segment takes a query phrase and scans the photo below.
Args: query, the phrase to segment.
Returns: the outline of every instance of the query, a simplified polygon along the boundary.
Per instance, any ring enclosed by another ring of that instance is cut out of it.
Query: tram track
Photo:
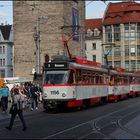
[[[122,131],[123,135],[126,132],[129,137],[131,134],[131,138],[134,138],[139,139],[140,138],[140,134],[139,134],[136,132],[126,127],[120,122],[125,121],[126,121],[126,117],[127,118],[130,116],[135,115],[133,116],[138,115],[140,115],[140,109],[137,109],[137,110],[127,113],[129,114],[124,114],[126,115],[119,117],[121,116],[116,117],[116,113],[114,117],[112,115],[114,114],[111,114],[111,116],[107,116],[105,117],[100,119],[100,118],[95,120],[92,122],[93,132],[90,133],[84,136],[80,137],[80,139],[89,138],[90,136],[91,135],[94,139],[94,136],[95,134],[97,138],[101,138],[100,136],[104,136],[104,138],[111,139],[119,139],[121,138],[117,138],[111,135],[111,130],[113,133],[112,129],[120,131]],[[107,120],[110,119],[110,122],[105,121]],[[98,133],[99,136],[97,136]],[[121,112],[116,112],[119,113]],[[101,123],[100,125],[98,124]]]
[[[59,139],[66,138],[66,139],[71,136],[74,136],[71,138],[82,139],[91,139],[89,138],[96,139],[119,139],[115,136],[117,135],[112,135],[114,131],[116,131],[119,129],[122,133],[126,133],[131,136],[136,138],[140,138],[140,135],[130,130],[121,124],[121,123],[126,117],[131,116],[134,114],[140,115],[140,109],[138,109],[134,111],[139,105],[140,103],[136,103],[136,104],[125,107],[110,113],[97,118],[77,125],[70,128],[65,129],[61,131],[59,131],[53,134],[47,136],[41,139],[51,139],[55,138]],[[81,133],[79,133],[82,129],[86,130]]]
[[[124,119],[124,122],[128,116],[127,114],[127,116],[125,116],[117,121],[117,124],[120,128],[121,129],[127,132],[127,133],[131,133],[131,134],[136,136],[140,138],[140,134],[130,129],[122,124],[121,121],[122,123]],[[140,110],[140,109],[139,109],[135,111],[130,114],[129,115],[129,116],[136,115],[134,114],[138,115],[136,114],[139,113],[140,114]],[[138,111],[139,111],[138,113],[137,111]]]
[[[127,138],[136,139],[140,139],[139,132],[137,132],[137,128],[139,128],[139,123],[134,128],[130,128],[133,123],[137,123],[138,120],[139,122],[140,111],[139,107],[140,105],[139,99],[135,98],[134,100],[129,100],[131,101],[126,100],[126,102],[111,103],[106,105],[107,106],[101,106],[91,109],[91,108],[75,112],[72,111],[56,113],[43,111],[44,112],[33,112],[29,115],[25,116],[26,119],[28,123],[27,123],[29,127],[26,133],[26,136],[19,131],[21,123],[19,119],[15,120],[15,124],[12,133],[5,131],[4,126],[10,122],[5,121],[7,120],[1,122],[1,131],[0,129],[1,134],[0,137],[3,138],[11,138],[9,137],[16,138],[22,138],[23,136],[27,138],[51,139],[121,139],[119,133],[122,134],[123,139],[129,139]],[[8,132],[9,136],[7,134]]]

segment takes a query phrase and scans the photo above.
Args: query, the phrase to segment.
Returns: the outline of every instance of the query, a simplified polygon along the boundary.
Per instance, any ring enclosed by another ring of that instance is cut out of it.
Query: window
[[[135,54],[136,50],[134,49],[136,49],[135,46],[131,46],[130,49],[131,56],[135,56]]]
[[[5,77],[5,70],[0,70],[0,77],[3,78]]]
[[[106,42],[108,43],[112,42],[112,34],[110,33],[106,33]]]
[[[120,34],[120,33],[114,33],[114,41],[120,41],[120,37],[121,39]]]
[[[93,55],[93,61],[96,62],[96,55]]]
[[[129,31],[129,24],[124,24],[125,28],[125,31]]]
[[[91,29],[88,29],[87,32],[87,37],[91,37],[93,33]]]
[[[92,50],[96,50],[96,43],[92,43]]]
[[[3,54],[5,54],[5,46],[3,46]]]
[[[2,66],[2,59],[0,59],[0,66]]]
[[[140,56],[140,45],[138,45],[137,48],[137,55]]]
[[[5,59],[1,60],[3,61],[2,64],[4,67],[5,65]]]
[[[140,23],[137,23],[137,40],[140,41]]]
[[[105,39],[106,43],[112,42],[112,30],[111,26],[105,26],[105,37],[106,41]]]
[[[131,31],[135,31],[136,29],[136,24],[135,23],[131,23],[130,25],[130,29]]]
[[[137,70],[140,71],[140,60],[137,60]]]
[[[121,56],[121,53],[119,45],[118,47],[114,47],[114,56]]]
[[[131,71],[135,71],[136,67],[136,61],[135,60],[131,60],[131,67],[130,65]]]
[[[125,56],[129,56],[129,46],[125,46]]]
[[[119,61],[114,61],[114,66],[119,68],[120,66],[121,68],[121,62]]]
[[[120,41],[120,37],[121,39],[120,34],[120,25],[114,25],[114,41]]]
[[[2,54],[2,46],[0,46],[0,54]]]
[[[5,59],[0,59],[0,66],[5,66]]]
[[[94,36],[99,36],[100,32],[96,27],[94,30]]]
[[[125,31],[124,35],[125,37],[125,41],[131,42],[136,41],[136,35],[137,37],[138,33],[136,33],[136,24],[134,23],[130,23],[132,24],[125,24]]]
[[[77,71],[76,75],[77,73],[76,78],[76,82],[78,83],[82,83],[82,74],[81,70],[77,70]]]
[[[128,72],[129,70],[129,61],[125,61],[125,68]]]
[[[73,72],[69,71],[47,71],[45,74],[44,72],[45,76],[44,83],[47,84],[65,84],[69,82],[69,83],[73,82],[74,78],[73,80]]]
[[[140,41],[140,31],[137,31],[137,36],[136,34],[137,40],[138,41]]]

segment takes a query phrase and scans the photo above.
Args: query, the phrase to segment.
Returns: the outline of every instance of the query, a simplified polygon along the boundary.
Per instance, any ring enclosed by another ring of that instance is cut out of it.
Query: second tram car
[[[140,75],[137,73],[129,73],[124,71],[126,70],[121,68],[111,69],[103,67],[100,63],[90,61],[79,58],[71,58],[64,56],[55,56],[52,60],[44,65],[43,72],[43,105],[45,109],[57,108],[70,107],[68,108],[77,107],[84,107],[97,103],[97,102],[116,101],[123,98],[136,96],[136,95],[140,94]]]

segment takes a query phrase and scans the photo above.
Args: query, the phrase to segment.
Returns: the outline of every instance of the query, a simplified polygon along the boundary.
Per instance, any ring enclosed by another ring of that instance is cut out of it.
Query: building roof
[[[122,23],[135,22],[140,22],[140,4],[135,2],[120,2],[118,3],[109,3],[109,4],[104,15],[103,22],[104,25],[111,24],[118,24]]]
[[[0,29],[3,36],[4,40],[9,40],[10,33],[12,26],[13,25],[0,25]]]
[[[102,18],[99,18],[95,19],[86,19],[85,22],[85,27],[86,31],[88,29],[94,30],[96,28],[100,30],[101,32],[102,30]]]

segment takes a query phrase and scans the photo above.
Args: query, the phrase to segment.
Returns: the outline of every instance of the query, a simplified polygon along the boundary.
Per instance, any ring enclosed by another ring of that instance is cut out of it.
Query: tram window
[[[128,77],[127,76],[124,80],[124,83],[127,84],[129,83]]]
[[[129,79],[130,84],[131,83],[133,83],[133,78],[131,76]]]
[[[109,84],[112,84],[110,85],[114,84],[114,80],[113,76],[111,76]]]
[[[64,84],[68,82],[70,72],[68,71],[47,71],[45,74],[44,84]]]
[[[77,70],[76,81],[78,83],[82,83],[82,74],[81,70]]]
[[[99,76],[96,75],[96,79],[95,83],[98,84],[99,82]]]

